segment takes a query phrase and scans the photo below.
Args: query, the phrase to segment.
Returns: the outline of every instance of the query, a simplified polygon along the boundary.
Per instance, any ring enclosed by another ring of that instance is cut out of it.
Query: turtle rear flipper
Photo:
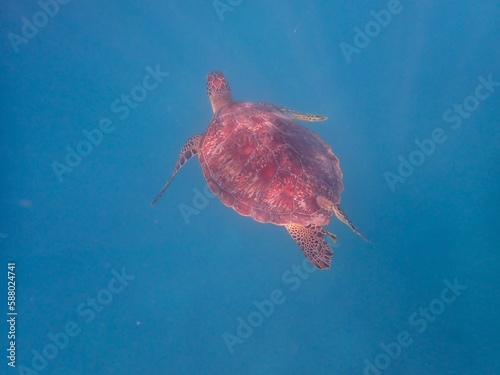
[[[328,232],[321,227],[312,225],[303,226],[295,224],[290,224],[285,226],[290,235],[296,242],[302,250],[304,254],[314,266],[320,269],[328,269],[330,266],[333,253],[330,247],[327,243],[324,237],[328,234],[333,239],[332,234]]]
[[[352,223],[348,218],[344,212],[340,207],[339,205],[333,205],[332,207],[335,215],[337,218],[351,228],[353,232],[360,236],[363,240],[369,243],[371,243]]]
[[[327,210],[332,210],[337,218],[348,226],[358,235],[364,240],[369,243],[371,243],[354,225],[348,218],[344,212],[339,205],[335,204],[326,198],[321,196],[316,196],[316,200],[319,206]]]
[[[187,140],[181,150],[177,160],[176,164],[172,173],[170,177],[160,192],[155,198],[152,203],[153,206],[162,196],[168,188],[170,184],[173,180],[175,176],[182,166],[191,158],[199,153],[200,144],[203,134],[199,134],[191,137]]]

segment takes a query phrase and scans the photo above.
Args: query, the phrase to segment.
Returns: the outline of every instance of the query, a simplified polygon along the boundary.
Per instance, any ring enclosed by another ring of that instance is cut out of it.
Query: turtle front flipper
[[[296,242],[302,250],[304,254],[314,266],[320,269],[328,269],[330,266],[331,260],[333,253],[330,247],[327,243],[324,237],[328,234],[332,239],[336,238],[335,236],[321,227],[312,225],[303,226],[295,224],[290,224],[285,226],[290,235]]]
[[[170,177],[160,192],[155,198],[152,203],[153,205],[158,201],[168,188],[170,184],[181,167],[192,157],[198,154],[200,146],[201,141],[203,134],[199,134],[191,137],[187,140],[181,150],[177,160],[176,164],[172,173]]]
[[[293,119],[304,121],[313,122],[318,122],[327,120],[327,118],[328,117],[314,114],[309,114],[296,111],[285,108],[280,108],[281,112],[289,117]]]
[[[256,104],[260,104],[265,106],[270,107],[279,111],[288,117],[292,119],[311,122],[318,122],[327,120],[327,116],[323,116],[314,114],[309,114],[296,111],[265,102],[259,102]]]

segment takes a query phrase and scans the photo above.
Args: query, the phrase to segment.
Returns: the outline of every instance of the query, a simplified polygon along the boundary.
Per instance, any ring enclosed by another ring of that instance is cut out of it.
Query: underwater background
[[[1,166],[0,285],[2,374],[500,374],[499,222],[500,76],[499,3],[493,0],[441,2],[427,0],[375,1],[122,1],[10,0],[1,2]],[[331,145],[344,173],[343,210],[371,243],[366,243],[333,216],[329,229],[338,236],[330,270],[314,271],[283,227],[260,224],[237,214],[208,193],[197,157],[186,164],[161,200],[152,207],[151,202],[169,176],[186,138],[205,131],[212,115],[204,77],[212,70],[224,71],[235,100],[264,101],[300,111],[328,116],[328,122],[303,123]],[[15,299],[8,286],[15,274]]]

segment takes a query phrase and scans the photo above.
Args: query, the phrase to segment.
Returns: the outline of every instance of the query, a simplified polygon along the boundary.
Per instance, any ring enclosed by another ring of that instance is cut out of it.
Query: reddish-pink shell
[[[313,224],[320,226],[328,224],[333,211],[318,204],[318,197],[325,198],[336,205],[340,203],[340,194],[343,190],[342,175],[337,158],[326,143],[312,131],[297,124],[275,107],[259,103],[233,102],[219,104],[201,142],[201,150],[199,157],[205,179],[213,193],[217,195],[224,204],[235,209],[240,215],[249,216],[259,222],[281,225],[293,223],[303,225]]]

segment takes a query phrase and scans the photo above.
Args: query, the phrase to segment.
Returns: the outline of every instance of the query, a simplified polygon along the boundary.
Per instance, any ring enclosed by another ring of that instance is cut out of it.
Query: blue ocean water
[[[87,2],[63,0],[4,1],[1,6],[1,130],[2,177],[0,244],[1,374],[444,374],[500,374],[499,309],[499,117],[500,91],[498,1],[433,2],[429,0],[270,2],[234,0],[206,1],[129,1]],[[236,100],[265,101],[296,110],[328,116],[327,123],[303,123],[327,141],[339,158],[344,175],[343,210],[372,243],[364,242],[334,217],[328,228],[338,237],[330,270],[314,271],[284,228],[260,224],[238,215],[209,194],[198,162],[194,159],[184,166],[163,198],[153,207],[150,203],[164,184],[187,137],[204,131],[213,114],[204,87],[206,74],[214,69],[224,71]]]

